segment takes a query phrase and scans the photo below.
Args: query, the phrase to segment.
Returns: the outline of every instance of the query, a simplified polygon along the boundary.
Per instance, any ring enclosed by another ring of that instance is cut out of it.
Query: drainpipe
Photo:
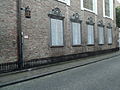
[[[18,54],[18,68],[20,68],[20,70],[23,66],[23,46],[22,33],[21,20],[21,0],[17,0],[17,40]]]

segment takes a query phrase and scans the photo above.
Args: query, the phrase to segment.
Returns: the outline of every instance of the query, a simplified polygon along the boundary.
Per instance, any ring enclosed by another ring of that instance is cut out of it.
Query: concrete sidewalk
[[[10,73],[2,74],[0,76],[0,87],[4,87],[5,86],[10,85],[21,82],[29,80],[40,77],[56,73],[71,69],[86,65],[93,63],[94,63],[104,60],[108,60],[106,59],[110,58],[120,55],[120,51],[116,51],[118,52],[115,52],[107,54],[100,55],[84,58],[75,60],[63,62],[56,64],[48,65],[43,67],[39,67],[31,69],[29,69],[21,71],[14,72]]]

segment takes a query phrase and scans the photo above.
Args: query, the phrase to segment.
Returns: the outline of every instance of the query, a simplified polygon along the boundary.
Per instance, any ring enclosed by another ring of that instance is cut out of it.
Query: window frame
[[[64,36],[64,20],[65,16],[62,14],[60,9],[59,8],[55,8],[51,10],[48,14],[48,16],[50,20],[50,42],[49,43],[50,47],[64,47],[65,43]],[[52,27],[51,23],[51,19],[53,19],[62,20],[62,24],[63,28],[62,26],[63,30],[63,45],[52,45],[52,29],[51,25]]]
[[[112,23],[108,23],[108,25],[106,29],[107,29],[107,43],[108,45],[112,45],[113,43],[113,28],[111,24]],[[111,41],[112,39],[111,43],[109,43],[108,38],[108,30],[111,30]]]
[[[112,19],[113,21],[114,17],[113,19],[114,15],[113,14],[114,10],[113,12],[114,5],[113,4],[113,0],[109,0],[109,4],[110,8],[109,7],[110,15],[110,16],[105,15],[105,0],[103,0],[103,16],[106,18]]]
[[[81,10],[83,10],[91,12],[95,14],[98,14],[97,6],[97,0],[93,0],[93,10],[91,10],[87,8],[84,7],[84,3],[83,0],[80,0],[81,4]],[[95,2],[96,4],[94,4]]]
[[[53,47],[64,47],[65,43],[64,42],[64,20],[56,18],[50,18],[50,46]],[[63,34],[62,32],[63,36],[63,40],[62,43],[64,44],[61,45],[53,45],[53,43],[52,39],[53,41],[52,36],[52,24],[51,26],[52,22],[51,24],[51,19],[61,20],[62,22],[62,27],[63,31],[62,29]]]
[[[87,44],[88,46],[92,46],[95,45],[95,25],[94,21],[92,17],[89,17],[87,21],[86,20],[87,28]],[[93,38],[94,42],[93,44],[89,44],[88,41],[88,25],[92,25],[93,27],[93,33],[94,37],[93,35],[94,40]]]
[[[64,3],[69,6],[70,6],[70,0],[57,0],[60,2]]]
[[[112,45],[113,43],[113,35],[112,28],[107,28],[107,43],[108,45]],[[111,30],[110,34],[111,32],[111,37],[110,37],[112,41],[110,42],[109,43],[108,31]]]
[[[81,46],[82,45],[82,24],[80,23],[71,21],[71,25],[72,35],[72,46]],[[80,27],[80,40],[81,42],[78,44],[74,44],[73,40],[74,42],[73,36],[74,38],[73,33],[73,23],[79,24],[80,25],[79,29]]]
[[[105,27],[103,26],[98,26],[98,44],[100,45],[104,45],[105,43]],[[102,42],[104,43],[100,43],[100,39],[99,28],[103,28],[103,41]]]
[[[72,34],[71,32],[72,36],[72,46],[81,46],[82,44],[82,19],[81,21],[79,13],[75,13],[70,17],[71,25],[71,30]],[[80,24],[80,32],[81,36],[80,34],[81,40],[81,44],[77,45],[74,45],[73,42],[73,28],[72,23],[76,23]]]
[[[87,24],[87,46],[94,46],[95,44],[95,30],[94,25],[92,24]],[[88,38],[88,25],[89,25],[93,26],[93,41],[94,39],[93,43],[88,43],[89,39]]]
[[[103,45],[105,44],[105,25],[103,24],[103,20],[100,20],[97,25],[97,30],[98,28],[97,32],[98,38],[98,45]],[[99,27],[102,27],[103,29],[103,33],[104,37],[103,40],[104,38],[103,44],[100,43],[100,38],[99,31]]]

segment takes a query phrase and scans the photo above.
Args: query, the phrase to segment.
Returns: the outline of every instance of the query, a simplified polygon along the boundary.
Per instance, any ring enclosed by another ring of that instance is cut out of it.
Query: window
[[[104,17],[107,17],[113,19],[113,0],[103,0],[103,5]]]
[[[59,1],[67,4],[68,5],[70,5],[70,0],[57,0]]]
[[[108,28],[108,34],[107,32],[108,36],[107,34],[108,40],[108,44],[112,44],[112,28]]]
[[[93,10],[93,0],[83,0],[83,4],[84,8],[91,9],[89,10]]]
[[[52,19],[51,17],[51,34],[52,46],[63,46],[63,20],[56,19]]]
[[[86,10],[94,13],[97,14],[97,0],[81,0],[81,8],[82,10]]]
[[[86,22],[87,24],[87,44],[89,45],[93,45],[94,43],[94,23],[95,25],[94,21],[96,21],[91,17],[90,16]]]
[[[73,41],[73,45],[81,45],[81,24],[79,23],[72,22],[72,31]]]
[[[88,37],[88,45],[93,45],[94,43],[94,25],[88,25],[88,32],[87,37],[88,35],[87,39]]]
[[[81,21],[79,13],[74,13],[71,17],[70,19],[72,23],[72,42],[73,46],[81,45],[82,44],[81,33],[81,27],[82,19]]]
[[[50,41],[52,47],[53,46],[64,46],[63,33],[64,35],[63,29],[64,29],[63,25],[64,27],[63,22],[64,18],[65,18],[63,14],[62,14],[60,9],[58,8],[54,8],[56,9],[52,9],[48,15],[50,17],[51,27],[51,43]]]
[[[111,0],[105,0],[105,14],[106,16],[110,16],[110,5],[109,1]]]
[[[100,27],[99,25],[98,30],[98,34],[99,44],[104,44],[104,27]]]

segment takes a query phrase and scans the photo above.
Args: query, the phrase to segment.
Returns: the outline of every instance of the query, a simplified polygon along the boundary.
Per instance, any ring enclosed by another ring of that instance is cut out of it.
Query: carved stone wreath
[[[74,22],[81,23],[83,21],[80,19],[80,15],[77,13],[75,13],[75,15],[74,13],[70,19],[73,23]]]
[[[101,20],[98,22],[98,26],[104,27],[106,25],[103,24],[103,20]]]
[[[60,9],[58,8],[54,8],[56,9],[52,9],[49,13],[48,16],[52,18],[64,19],[65,18],[63,14],[62,14]]]
[[[107,28],[112,28],[112,27],[111,23],[108,23]]]
[[[89,17],[87,21],[86,22],[87,24],[94,25],[95,24],[94,21],[92,17]]]

